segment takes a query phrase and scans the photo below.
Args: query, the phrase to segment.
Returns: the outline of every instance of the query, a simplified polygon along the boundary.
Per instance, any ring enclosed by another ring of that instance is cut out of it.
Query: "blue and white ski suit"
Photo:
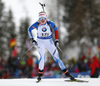
[[[57,63],[61,69],[61,70],[66,69],[66,68],[61,60],[60,60],[57,48],[56,48],[52,39],[52,32],[50,28],[51,27],[53,31],[54,29],[54,32],[58,31],[57,28],[53,22],[49,21],[48,20],[49,26],[46,22],[44,25],[38,25],[39,22],[38,21],[36,22],[28,28],[29,37],[32,38],[33,38],[32,31],[33,29],[37,29],[37,39],[38,47],[38,51],[40,55],[39,65],[39,69],[42,70],[44,69],[44,65],[45,53],[45,48],[50,52],[53,57],[53,58]],[[56,34],[55,37],[57,40]]]

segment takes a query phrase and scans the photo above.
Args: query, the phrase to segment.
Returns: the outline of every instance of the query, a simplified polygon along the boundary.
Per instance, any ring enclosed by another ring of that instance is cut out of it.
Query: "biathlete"
[[[72,80],[76,79],[68,72],[68,70],[63,63],[59,57],[59,54],[57,48],[59,45],[58,36],[58,32],[57,28],[53,22],[48,20],[47,21],[47,17],[46,12],[43,12],[43,11],[39,13],[39,20],[32,25],[28,28],[29,37],[31,38],[33,45],[36,45],[39,53],[40,55],[39,65],[38,78],[37,77],[38,81],[41,80],[43,73],[44,66],[45,52],[45,48],[50,52],[52,56],[55,61],[59,66],[66,76],[70,78]],[[32,34],[32,30],[35,30],[33,29],[37,29],[37,41],[35,40]],[[54,30],[55,34],[55,42],[53,42],[52,35],[52,30]]]

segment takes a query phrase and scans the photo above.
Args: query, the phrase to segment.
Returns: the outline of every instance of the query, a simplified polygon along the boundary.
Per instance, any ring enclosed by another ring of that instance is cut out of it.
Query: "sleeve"
[[[54,30],[55,34],[55,40],[58,40],[58,30],[54,23],[50,21],[48,21],[52,29]]]
[[[36,22],[28,28],[28,33],[30,38],[33,38],[32,31],[33,29],[37,28],[38,24],[38,22]]]

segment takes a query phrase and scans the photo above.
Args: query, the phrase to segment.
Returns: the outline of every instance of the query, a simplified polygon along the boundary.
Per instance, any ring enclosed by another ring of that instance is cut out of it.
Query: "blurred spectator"
[[[76,61],[74,58],[74,57],[68,61],[69,67],[68,68],[69,72],[74,72]]]
[[[31,75],[33,67],[33,59],[30,55],[30,52],[27,52],[27,63],[28,73],[28,77],[31,78]]]
[[[26,73],[27,75],[26,66],[26,61],[24,60],[20,60],[19,71],[20,74],[18,74],[22,76],[20,77],[27,77]],[[21,75],[21,73],[22,73],[22,74]]]
[[[77,64],[76,63],[74,71],[75,73],[79,73],[80,72]]]
[[[1,79],[12,78],[33,78],[37,76],[38,72],[37,73],[38,69],[38,62],[39,62],[38,58],[36,58],[33,60],[34,59],[30,56],[30,52],[27,52],[26,58],[23,58],[19,60],[15,57],[10,56],[7,60],[4,60],[3,57],[0,57],[0,77]],[[89,66],[91,69],[91,77],[98,77],[99,73],[98,75],[99,69],[99,62],[96,56],[93,56],[92,60],[91,58],[88,58],[84,55],[81,57],[77,60],[76,60],[73,58],[72,58],[69,60],[67,60],[67,66],[69,71],[72,72],[77,73],[82,72],[89,71]],[[59,68],[56,63],[53,59],[54,58],[48,57],[47,58],[47,59],[45,63],[44,71],[44,75],[47,79],[48,76],[48,78],[52,77],[50,78],[54,77],[56,78],[60,77],[64,77],[63,73],[61,73],[63,72],[59,70]],[[92,65],[91,63],[92,61]]]
[[[89,68],[91,63],[91,58],[88,58],[87,64]]]
[[[89,65],[88,60],[84,54],[83,55],[83,56],[79,58],[77,62],[78,66],[80,72],[87,71],[89,70]]]
[[[92,63],[90,66],[91,70],[90,76],[92,77],[90,78],[98,78],[99,76],[99,60],[98,60],[96,55],[92,57],[93,62]]]

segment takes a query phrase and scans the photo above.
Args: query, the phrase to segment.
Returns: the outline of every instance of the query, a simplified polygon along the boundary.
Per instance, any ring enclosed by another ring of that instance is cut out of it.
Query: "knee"
[[[54,60],[57,64],[61,61],[60,58],[57,58],[53,57]]]

